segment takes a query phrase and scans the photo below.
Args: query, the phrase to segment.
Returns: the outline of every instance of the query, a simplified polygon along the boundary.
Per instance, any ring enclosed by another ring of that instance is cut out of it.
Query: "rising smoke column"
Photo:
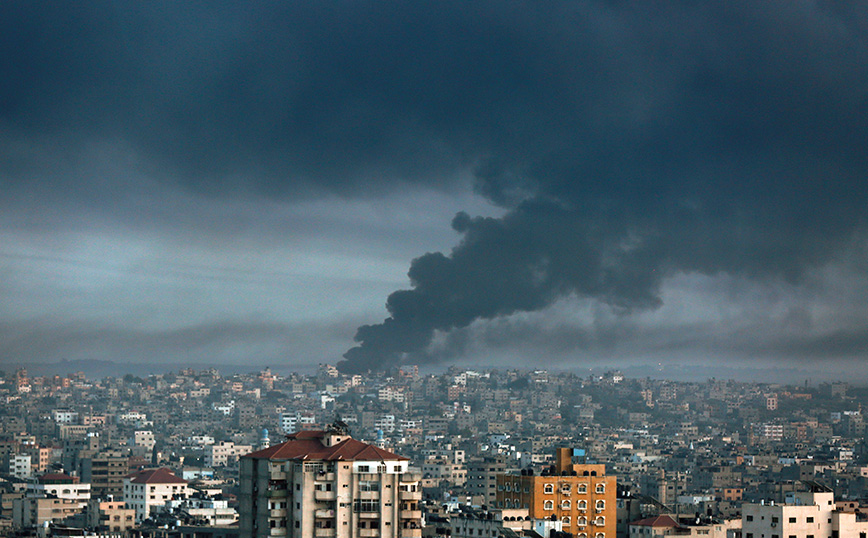
[[[568,293],[598,298],[623,311],[658,306],[661,300],[656,295],[661,275],[648,267],[659,267],[661,261],[649,246],[653,242],[626,244],[621,240],[625,231],[617,226],[605,225],[579,213],[551,203],[525,202],[504,218],[472,218],[464,213],[457,214],[452,223],[453,229],[463,234],[463,241],[447,256],[441,253],[429,253],[413,261],[409,274],[414,289],[393,292],[388,298],[387,308],[391,316],[381,324],[362,326],[355,337],[362,344],[348,351],[339,366],[347,373],[388,368],[399,364],[404,354],[421,352],[430,344],[435,332],[465,327],[478,318],[489,319],[522,311],[538,311]]]
[[[797,283],[808,270],[829,262],[848,245],[864,242],[868,196],[868,160],[863,146],[868,139],[868,32],[860,6],[787,3],[717,7],[676,4],[658,10],[592,2],[592,8],[561,11],[552,34],[528,40],[527,54],[517,57],[522,76],[539,75],[538,80],[493,78],[516,90],[521,100],[504,99],[503,88],[491,88],[495,103],[486,105],[490,114],[458,134],[472,141],[467,150],[478,159],[476,191],[508,210],[503,218],[474,218],[459,213],[451,225],[464,236],[450,254],[430,253],[413,260],[409,273],[411,289],[392,292],[386,303],[389,316],[383,323],[360,327],[340,367],[349,372],[388,368],[409,358],[422,363],[435,332],[465,327],[477,320],[541,310],[567,294],[590,298],[623,313],[660,306],[660,285],[674,273],[732,274],[760,281],[780,279]]]

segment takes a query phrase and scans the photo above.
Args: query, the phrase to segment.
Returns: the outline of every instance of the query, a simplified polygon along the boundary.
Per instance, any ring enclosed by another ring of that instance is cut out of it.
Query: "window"
[[[587,508],[587,501],[583,500],[579,500],[577,504],[577,508],[580,510],[586,510]]]
[[[753,521],[753,515],[746,515],[746,521]]]
[[[579,484],[577,487],[577,493],[583,494],[587,493],[587,484]]]
[[[570,526],[571,522],[571,518],[568,516],[564,516],[561,521],[562,521],[563,526]]]
[[[595,502],[595,507],[597,511],[601,511],[605,509],[605,501],[603,500],[599,500]]]
[[[789,519],[789,523],[795,523],[797,522],[797,518],[795,517],[790,517]]]
[[[585,516],[581,516],[577,518],[577,525],[580,526],[586,526],[587,524],[587,519]]]
[[[604,526],[605,524],[605,517],[603,516],[599,516],[595,519],[594,523],[595,525],[600,526]]]
[[[549,500],[545,500],[547,501],[544,501],[544,510],[553,510],[554,505],[553,501]]]
[[[814,521],[814,518],[811,516],[810,516],[806,518],[806,522],[811,523],[815,522]]]
[[[554,488],[553,484],[545,484],[544,487],[544,494],[553,494]]]
[[[595,534],[595,538],[605,538],[605,533],[603,532],[599,532]]]
[[[561,503],[561,509],[565,510],[569,510],[571,507],[571,502],[568,500],[563,500]]]
[[[597,484],[596,487],[595,492],[598,494],[605,493],[605,484],[601,483],[599,484]]]
[[[571,488],[570,484],[566,484],[566,483],[561,485],[561,492],[567,494],[568,494],[571,492]]]
[[[772,523],[777,523],[779,522],[779,518],[775,516],[773,516],[772,519]]]
[[[354,512],[358,513],[363,512],[379,512],[379,500],[363,499],[357,499],[354,501],[353,508]]]
[[[359,465],[358,468],[358,472],[361,473],[369,473],[370,471],[370,466],[368,465]]]

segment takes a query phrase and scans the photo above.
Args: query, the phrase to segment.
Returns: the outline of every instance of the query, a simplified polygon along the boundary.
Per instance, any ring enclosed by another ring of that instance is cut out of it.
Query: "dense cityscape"
[[[215,369],[188,369],[144,377],[29,376],[25,369],[5,373],[0,384],[2,437],[2,533],[11,536],[245,537],[250,536],[568,536],[604,538],[664,535],[755,538],[864,535],[868,527],[868,453],[862,409],[868,402],[868,389],[841,382],[787,385],[712,379],[697,383],[625,378],[618,370],[590,376],[542,370],[476,370],[453,367],[441,374],[420,374],[416,366],[365,375],[347,375],[323,364],[315,375],[276,375],[268,369],[244,375],[223,375]]]
[[[861,0],[627,2],[610,0],[357,1],[1,0],[0,22],[0,538],[868,538],[868,306],[868,2]]]

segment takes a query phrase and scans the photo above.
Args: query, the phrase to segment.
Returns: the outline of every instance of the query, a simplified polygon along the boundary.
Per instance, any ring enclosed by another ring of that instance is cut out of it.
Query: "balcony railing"
[[[328,501],[336,499],[336,491],[316,490],[314,496],[317,501]]]
[[[407,500],[405,501],[413,500],[417,500],[417,501],[422,499],[422,491],[400,491],[399,496],[400,500]]]

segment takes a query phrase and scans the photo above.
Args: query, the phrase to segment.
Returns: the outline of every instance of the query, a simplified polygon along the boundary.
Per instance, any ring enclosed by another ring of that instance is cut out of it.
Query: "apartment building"
[[[162,506],[168,501],[175,499],[184,499],[190,496],[191,491],[186,480],[175,475],[166,468],[142,470],[127,476],[123,482],[123,495],[126,507],[135,509],[136,522],[140,522],[148,517],[153,507]]]
[[[205,446],[203,452],[205,467],[221,467],[235,462],[239,456],[248,453],[252,450],[252,446],[248,445],[237,445],[233,442],[229,441],[224,441]]]
[[[368,537],[421,537],[421,523],[419,475],[408,473],[408,459],[372,445],[351,438],[345,423],[336,422],[323,431],[302,431],[289,435],[286,442],[243,456],[240,467],[240,535],[259,538],[274,536],[317,536],[341,538]]]
[[[102,533],[123,533],[128,531],[134,527],[135,521],[135,510],[131,508],[126,508],[124,502],[120,501],[102,501],[93,499],[89,501],[86,513],[87,517],[87,524],[91,529],[95,529]]]
[[[79,470],[82,481],[91,483],[92,496],[96,498],[105,497],[110,495],[120,497],[123,493],[123,480],[129,473],[129,457],[120,451],[107,451],[99,452],[89,457],[82,458],[79,463]]]
[[[558,448],[556,454],[556,461],[549,473],[537,475],[524,471],[520,474],[498,475],[495,507],[499,509],[528,509],[528,516],[535,519],[561,520],[563,530],[579,538],[615,538],[617,517],[616,498],[616,477],[606,475],[604,464],[572,463],[573,450],[569,448]]]
[[[834,500],[834,494],[832,490],[815,482],[805,481],[811,491],[787,493],[783,504],[773,502],[749,503],[742,504],[742,538],[789,538],[864,537],[868,531],[868,522],[857,522],[855,512],[839,510]]]

